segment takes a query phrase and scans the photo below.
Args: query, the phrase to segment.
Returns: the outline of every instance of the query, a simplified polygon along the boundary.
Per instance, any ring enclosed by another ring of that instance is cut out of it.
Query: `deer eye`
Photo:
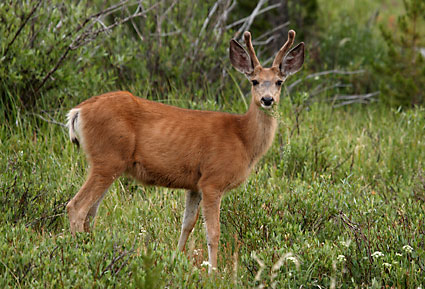
[[[283,82],[282,80],[278,80],[277,82],[276,80],[276,85],[279,86],[281,86]]]
[[[256,80],[252,80],[252,85],[255,86],[259,84],[260,83]]]

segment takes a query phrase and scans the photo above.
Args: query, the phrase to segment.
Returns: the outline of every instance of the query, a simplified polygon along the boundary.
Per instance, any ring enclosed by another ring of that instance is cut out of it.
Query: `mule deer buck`
[[[186,204],[178,249],[184,252],[186,242],[198,218],[201,203],[206,226],[210,270],[217,267],[217,254],[220,231],[219,219],[221,198],[225,192],[236,187],[246,180],[251,170],[272,144],[278,122],[270,112],[279,102],[282,84],[288,76],[298,71],[304,62],[304,42],[289,50],[294,41],[295,33],[292,29],[288,34],[288,39],[276,55],[271,68],[263,68],[257,58],[251,42],[251,35],[248,31],[244,33],[247,51],[235,40],[230,41],[230,60],[235,69],[245,74],[252,84],[252,99],[248,111],[242,115],[217,112],[183,109],[136,97],[128,92],[112,92],[90,98],[72,109],[68,115],[68,124],[71,141],[81,145],[91,166],[86,182],[75,196],[66,206],[72,234],[90,230],[90,223],[95,216],[99,205],[109,186],[124,172],[146,185],[150,185],[186,189]]]

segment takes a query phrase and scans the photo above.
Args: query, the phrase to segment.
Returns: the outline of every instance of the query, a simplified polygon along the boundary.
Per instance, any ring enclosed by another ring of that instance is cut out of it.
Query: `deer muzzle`
[[[272,106],[274,102],[274,98],[269,96],[265,96],[267,97],[262,97],[260,101],[261,102],[261,106],[266,109],[270,109]]]

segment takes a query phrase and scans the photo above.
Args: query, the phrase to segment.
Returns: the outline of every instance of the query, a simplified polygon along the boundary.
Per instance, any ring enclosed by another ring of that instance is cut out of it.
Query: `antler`
[[[259,61],[257,57],[256,56],[251,40],[251,36],[250,32],[246,31],[244,33],[244,38],[248,51],[250,57],[253,64],[253,67],[261,66]]]
[[[283,58],[286,54],[292,45],[293,45],[295,37],[295,32],[294,30],[290,30],[288,33],[288,38],[286,42],[279,51],[276,56],[273,62],[273,67],[278,66],[279,66],[282,61]]]

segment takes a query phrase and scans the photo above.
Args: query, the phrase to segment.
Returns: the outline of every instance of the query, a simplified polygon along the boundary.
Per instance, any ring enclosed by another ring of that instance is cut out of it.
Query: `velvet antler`
[[[295,37],[295,32],[294,30],[290,30],[288,33],[288,38],[286,42],[279,51],[276,56],[273,62],[273,67],[275,66],[279,66],[281,63],[284,57],[289,50],[292,45],[293,45]]]
[[[257,57],[256,56],[251,40],[251,36],[250,32],[246,31],[245,30],[244,37],[244,38],[248,52],[252,62],[254,68],[258,66],[261,66],[259,61]]]

